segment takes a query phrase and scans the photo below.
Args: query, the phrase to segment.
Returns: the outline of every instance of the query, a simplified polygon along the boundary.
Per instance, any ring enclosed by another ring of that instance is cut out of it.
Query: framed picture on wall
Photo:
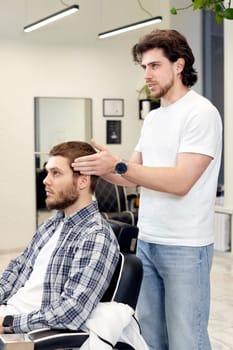
[[[106,143],[109,144],[121,144],[121,121],[119,120],[107,120],[106,125]]]
[[[122,99],[103,99],[103,116],[106,117],[123,117],[124,113],[124,100]]]

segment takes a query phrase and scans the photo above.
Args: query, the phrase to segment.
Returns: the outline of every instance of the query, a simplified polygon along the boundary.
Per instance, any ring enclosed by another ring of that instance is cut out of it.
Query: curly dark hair
[[[89,143],[81,141],[70,141],[62,143],[56,145],[50,150],[49,155],[50,156],[62,156],[68,159],[70,167],[74,173],[74,175],[79,175],[79,173],[75,172],[72,167],[71,164],[74,162],[75,158],[76,158],[89,155],[96,153],[96,151]],[[96,186],[99,177],[95,175],[91,175],[91,185],[90,189],[92,193],[94,193]]]
[[[141,63],[143,53],[149,50],[156,48],[162,49],[166,58],[171,62],[176,62],[180,58],[184,58],[185,62],[184,68],[181,74],[182,76],[182,82],[185,86],[190,87],[196,83],[197,79],[197,73],[193,66],[195,59],[192,51],[185,37],[176,30],[159,30],[157,29],[146,35],[140,39],[138,43],[133,46],[132,50],[133,60],[137,63]]]

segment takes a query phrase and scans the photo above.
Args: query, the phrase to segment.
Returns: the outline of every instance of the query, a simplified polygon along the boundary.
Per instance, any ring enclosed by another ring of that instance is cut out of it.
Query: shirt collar
[[[92,203],[76,212],[66,217],[65,218],[64,213],[63,211],[59,211],[56,213],[54,218],[56,222],[58,222],[62,221],[67,224],[73,226],[77,224],[77,223],[99,211],[98,209],[98,205],[96,201],[93,201]]]

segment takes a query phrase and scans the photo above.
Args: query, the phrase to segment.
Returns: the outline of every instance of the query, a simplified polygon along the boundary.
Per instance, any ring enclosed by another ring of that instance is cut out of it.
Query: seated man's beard
[[[76,202],[79,197],[79,193],[76,188],[76,186],[72,184],[70,187],[63,191],[60,191],[56,196],[56,198],[47,198],[46,201],[46,205],[49,210],[51,209],[62,210],[68,207]]]

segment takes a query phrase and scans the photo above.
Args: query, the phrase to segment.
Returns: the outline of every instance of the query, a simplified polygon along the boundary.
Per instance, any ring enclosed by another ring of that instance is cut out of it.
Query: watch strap
[[[9,334],[14,333],[13,327],[14,317],[15,316],[10,315],[6,315],[3,320],[2,324],[4,331],[4,333]]]

